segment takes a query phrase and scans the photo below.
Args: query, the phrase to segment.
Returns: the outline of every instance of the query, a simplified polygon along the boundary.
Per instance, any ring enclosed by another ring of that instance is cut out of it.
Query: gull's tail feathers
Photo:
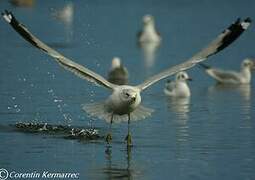
[[[112,114],[108,109],[105,102],[96,102],[94,103],[84,104],[82,105],[82,109],[92,117],[98,117],[96,118],[104,120],[109,123],[111,122],[111,118]]]
[[[85,112],[89,114],[89,116],[98,118],[99,119],[104,120],[108,123],[112,122],[111,121],[112,111],[111,113],[107,107],[105,102],[98,102],[94,103],[84,104],[82,108]],[[150,116],[154,110],[141,105],[135,109],[130,115],[131,121],[136,121],[144,119]],[[114,114],[113,119],[113,123],[117,123],[126,122],[128,121],[128,115],[122,115]]]
[[[141,105],[136,109],[136,110],[131,113],[131,121],[136,121],[144,119],[150,116],[151,116],[151,115],[154,111],[153,109],[145,107]]]

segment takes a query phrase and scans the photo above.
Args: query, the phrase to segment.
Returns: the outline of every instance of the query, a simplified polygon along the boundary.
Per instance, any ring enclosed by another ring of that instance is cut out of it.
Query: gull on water
[[[120,85],[124,85],[128,83],[128,70],[123,65],[121,62],[121,59],[117,57],[114,57],[112,60],[112,64],[110,72],[108,74],[108,81],[114,84]]]
[[[172,81],[168,80],[165,87],[164,92],[166,95],[174,97],[189,97],[191,95],[189,85],[188,87],[187,80],[190,81],[192,80],[188,75],[186,72],[182,72],[182,71],[178,73],[177,72],[175,81]]]
[[[149,43],[153,42],[156,43],[160,43],[161,39],[161,37],[158,31],[156,30],[154,17],[150,15],[145,15],[143,18],[143,29],[138,34],[138,39],[139,43]]]
[[[78,76],[105,88],[112,92],[112,93],[105,101],[84,105],[83,109],[89,114],[105,120],[110,123],[110,128],[106,138],[107,143],[110,143],[112,138],[111,133],[111,126],[113,122],[121,122],[126,121],[128,124],[128,133],[125,140],[127,141],[127,147],[132,145],[130,129],[130,124],[131,120],[136,120],[143,119],[149,116],[154,111],[141,105],[142,98],[141,97],[141,93],[152,85],[159,81],[177,73],[188,69],[205,60],[210,56],[219,52],[229,45],[239,37],[249,26],[251,22],[249,18],[242,21],[239,19],[225,30],[218,36],[206,47],[186,61],[178,65],[169,68],[149,78],[142,83],[136,86],[126,85],[117,85],[108,81],[100,75],[79,64],[78,64],[64,56],[41,41],[36,37],[22,24],[14,17],[14,15],[6,10],[2,15],[5,20],[10,24],[12,28],[26,40],[34,46],[50,56],[52,56],[55,61],[59,63],[59,65],[72,72]]]
[[[141,31],[137,34],[138,36],[138,44],[139,46],[142,50],[145,62],[146,67],[148,68],[153,66],[155,60],[156,54],[161,42],[161,37],[158,31],[156,30],[154,17],[150,15],[145,15],[143,18],[143,27]]]
[[[52,14],[53,18],[54,17],[65,24],[68,25],[72,24],[73,20],[74,12],[74,6],[72,2],[70,2],[62,8],[60,9],[54,10],[54,12]]]
[[[241,62],[241,67],[239,72],[230,70],[225,70],[211,67],[207,65],[200,63],[200,66],[204,68],[206,73],[213,78],[219,83],[228,84],[249,84],[251,80],[251,71],[254,66],[254,62],[250,59],[246,58],[248,59],[244,59],[242,63]]]

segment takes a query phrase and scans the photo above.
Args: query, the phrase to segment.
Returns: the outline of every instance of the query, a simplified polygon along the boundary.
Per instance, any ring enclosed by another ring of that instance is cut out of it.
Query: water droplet
[[[54,101],[55,103],[64,101],[60,99],[54,99]]]

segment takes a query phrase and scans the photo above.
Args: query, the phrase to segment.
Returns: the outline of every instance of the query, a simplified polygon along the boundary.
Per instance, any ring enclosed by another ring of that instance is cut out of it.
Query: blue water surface
[[[88,117],[82,109],[82,104],[94,101],[102,101],[111,93],[102,88],[98,87],[75,76],[61,67],[51,58],[28,44],[1,18],[0,23],[0,102],[0,168],[18,172],[46,171],[55,172],[77,172],[80,179],[176,179],[180,180],[195,179],[209,179],[250,180],[255,179],[255,113],[254,98],[255,86],[253,78],[250,86],[242,86],[233,88],[219,86],[200,69],[196,67],[188,71],[193,80],[190,84],[192,95],[190,99],[171,99],[163,94],[165,79],[142,93],[143,105],[155,109],[153,115],[145,120],[131,123],[134,146],[128,152],[124,141],[127,131],[127,123],[113,124],[113,141],[109,153],[104,140],[88,141],[68,140],[53,134],[17,132],[12,125],[18,122],[33,122],[84,127],[95,126],[101,135],[105,135],[109,126],[106,122]],[[148,77],[166,68],[184,61],[202,48],[239,17],[250,17],[255,20],[255,1],[251,0],[175,0],[169,1],[165,0],[93,1],[84,0],[68,1],[37,0],[32,7],[16,7],[7,1],[0,1],[0,10],[8,9],[38,37],[68,57],[106,77],[111,65],[111,59],[115,56],[121,57],[130,74],[130,84],[138,84]],[[239,69],[241,61],[247,57],[254,57],[255,37],[254,24],[238,40],[225,50],[210,58],[207,63],[213,66],[229,69]],[[142,27],[142,16],[151,13],[155,18],[157,27],[163,39],[160,47],[156,52],[154,61],[149,62],[144,59],[141,49],[136,45],[136,34]],[[54,12],[72,3],[74,10],[72,23],[61,22],[53,16]]]

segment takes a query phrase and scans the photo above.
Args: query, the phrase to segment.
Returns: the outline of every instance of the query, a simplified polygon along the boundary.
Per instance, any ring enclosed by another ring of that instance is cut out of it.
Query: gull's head
[[[121,61],[119,57],[114,57],[112,60],[112,64],[111,68],[113,69],[118,68],[121,66]]]
[[[188,75],[186,72],[182,71],[176,74],[176,81],[182,82],[186,82],[187,80],[190,81],[192,80]]]
[[[143,21],[144,25],[153,24],[154,24],[154,17],[151,15],[146,15],[143,17]]]
[[[129,88],[125,88],[123,89],[122,90],[120,95],[120,99],[121,97],[122,101],[127,102],[130,104],[132,104],[141,101],[141,99],[139,91],[138,91],[134,89]]]
[[[250,69],[254,69],[255,67],[255,63],[252,59],[248,58],[244,59],[241,65],[241,67],[246,69],[246,68]]]

